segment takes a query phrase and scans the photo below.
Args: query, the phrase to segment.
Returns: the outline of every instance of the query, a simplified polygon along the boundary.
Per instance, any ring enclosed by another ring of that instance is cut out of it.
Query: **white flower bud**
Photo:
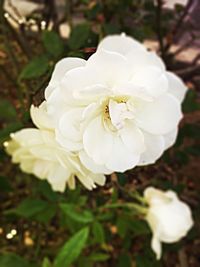
[[[151,229],[153,234],[152,241],[151,245],[154,252],[156,253],[157,259],[160,259],[162,250],[161,246],[161,242],[168,243],[173,243],[178,241],[182,238],[186,236],[186,235],[193,225],[193,221],[191,213],[189,206],[180,200],[178,198],[175,192],[169,191],[164,192],[160,190],[156,189],[152,187],[148,187],[144,192],[144,197],[149,206],[147,214],[146,219]]]

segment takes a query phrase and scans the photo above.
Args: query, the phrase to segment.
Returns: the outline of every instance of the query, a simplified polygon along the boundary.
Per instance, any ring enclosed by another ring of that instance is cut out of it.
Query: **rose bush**
[[[33,0],[3,0],[1,4],[0,82],[1,86],[0,111],[1,169],[0,179],[1,207],[0,237],[1,241],[0,266],[5,267],[51,267],[90,267],[94,266],[107,267],[153,267],[187,265],[194,267],[199,266],[198,247],[200,225],[192,220],[199,221],[199,181],[197,177],[199,170],[198,162],[199,156],[199,102],[198,98],[199,74],[198,50],[196,46],[198,32],[195,11],[197,1],[188,1],[187,5],[175,5],[173,9],[168,8],[168,1],[120,1],[116,0],[102,1],[36,1],[44,3],[39,9],[32,8],[32,12],[23,12],[21,3],[30,9],[35,5]],[[183,111],[186,116],[179,126]],[[175,75],[171,71],[178,73],[185,83]],[[173,148],[168,149],[177,140]],[[128,36],[119,32],[127,32]]]
[[[75,176],[90,191],[98,185],[105,185],[105,175],[115,172],[124,172],[136,166],[152,164],[162,155],[165,150],[174,144],[178,130],[178,125],[182,117],[181,104],[187,90],[181,79],[167,70],[162,60],[153,52],[147,50],[143,45],[132,38],[123,34],[105,37],[100,43],[96,52],[88,60],[72,57],[65,58],[57,63],[54,70],[48,86],[45,91],[45,99],[39,107],[31,106],[30,112],[32,120],[37,128],[26,128],[11,135],[11,140],[5,143],[6,150],[12,157],[13,163],[18,163],[23,171],[34,175],[41,179],[46,179],[51,185],[54,191],[64,192],[67,184],[70,189],[75,189]],[[137,201],[144,200],[140,203],[128,203],[127,207],[135,209],[148,223],[153,233],[152,247],[159,260],[161,256],[161,242],[170,243],[176,242],[186,235],[192,226],[193,222],[190,209],[186,204],[179,200],[176,194],[172,191],[165,192],[149,187],[144,192],[144,198],[138,196]],[[87,215],[86,221],[91,222],[94,215]],[[80,215],[71,216],[80,222]],[[126,206],[124,202],[121,207]],[[143,205],[148,203],[148,207]]]

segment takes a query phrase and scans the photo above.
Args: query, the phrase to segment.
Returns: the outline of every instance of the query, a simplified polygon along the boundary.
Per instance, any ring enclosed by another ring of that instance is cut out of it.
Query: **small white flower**
[[[149,206],[146,218],[147,222],[148,222],[153,233],[152,241],[151,245],[154,252],[156,253],[157,259],[160,259],[162,251],[161,242],[168,243],[173,243],[178,241],[182,238],[186,236],[187,232],[190,230],[193,225],[193,221],[190,209],[188,205],[178,199],[176,193],[172,191],[168,191],[164,192],[160,190],[156,189],[152,187],[148,187],[144,193],[144,197],[147,202]]]
[[[132,38],[123,34],[110,36],[102,40],[97,50],[87,61],[77,58],[66,58],[57,63],[51,80],[45,92],[47,103],[47,112],[52,118],[56,132],[56,139],[62,146],[71,151],[78,153],[81,161],[87,168],[96,173],[102,172],[108,174],[114,171],[123,172],[138,165],[146,165],[154,163],[163,153],[170,146],[175,142],[178,129],[178,124],[182,117],[181,104],[185,94],[186,88],[182,81],[174,74],[166,70],[164,63],[154,52],[149,52],[143,45]]]
[[[97,186],[94,184],[104,185],[105,181],[105,176],[102,174],[94,174],[82,165],[77,155],[69,152],[58,144],[55,139],[55,133],[51,126],[52,124],[46,112],[46,104],[44,101],[39,108],[32,106],[31,109],[31,114],[34,124],[39,127],[39,129],[31,128],[21,130],[11,135],[11,141],[6,142],[5,144],[7,152],[12,156],[13,163],[18,163],[23,171],[34,175],[41,179],[47,179],[51,185],[53,190],[63,192],[66,187],[66,183],[71,189],[75,188],[75,178],[76,176],[87,189],[91,190]]]

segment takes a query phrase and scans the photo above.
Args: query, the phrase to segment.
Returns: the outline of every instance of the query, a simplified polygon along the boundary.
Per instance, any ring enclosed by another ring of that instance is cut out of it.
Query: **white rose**
[[[154,52],[150,52],[141,44],[133,39],[122,34],[107,37],[101,41],[96,52],[87,61],[77,58],[65,58],[56,65],[51,81],[45,92],[48,114],[52,116],[56,130],[56,140],[64,147],[69,150],[78,153],[81,161],[87,168],[96,173],[102,172],[108,174],[114,171],[123,172],[136,166],[152,164],[162,155],[164,151],[174,143],[177,135],[178,124],[182,117],[181,104],[185,94],[186,88],[182,81],[174,74],[166,70],[163,62]]]
[[[102,174],[93,174],[82,165],[77,155],[69,152],[58,144],[55,139],[55,134],[51,127],[52,123],[46,113],[46,104],[44,101],[39,108],[32,106],[31,109],[31,114],[33,121],[40,129],[30,128],[21,130],[11,135],[11,141],[5,142],[6,150],[12,157],[13,163],[18,163],[23,171],[34,175],[41,179],[47,179],[52,186],[53,190],[63,192],[68,184],[69,188],[73,189],[75,186],[75,175],[85,187],[90,190],[91,190],[97,186],[94,184],[104,185],[105,181],[105,176]]]
[[[158,259],[160,259],[162,251],[161,242],[172,243],[178,241],[186,235],[193,225],[193,221],[190,209],[188,205],[178,199],[176,193],[172,191],[168,191],[164,192],[160,190],[156,189],[152,187],[148,187],[144,193],[144,197],[147,202],[149,206],[146,218],[147,222],[148,222],[153,233],[153,236],[151,245],[153,250],[156,254]]]

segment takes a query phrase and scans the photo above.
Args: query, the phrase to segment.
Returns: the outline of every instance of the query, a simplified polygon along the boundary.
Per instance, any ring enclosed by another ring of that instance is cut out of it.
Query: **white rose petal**
[[[181,113],[180,103],[172,96],[168,94],[158,97],[155,101],[143,103],[138,109],[136,117],[137,124],[143,129],[148,132],[152,134],[159,135],[166,134],[173,130],[178,124],[182,117],[182,111]]]
[[[100,164],[104,164],[106,163],[108,158],[111,154],[113,143],[113,138],[112,134],[107,131],[103,125],[103,122],[101,116],[98,116],[98,117],[92,120],[88,126],[87,126],[83,135],[83,145],[86,152],[89,156],[93,158],[96,163]]]
[[[122,33],[121,35],[113,35],[106,37],[102,40],[98,46],[98,50],[104,49],[105,50],[113,52],[116,52],[122,55],[126,55],[127,54],[131,51],[134,50],[138,51],[139,50],[145,51],[145,47],[140,43],[132,38]]]
[[[79,156],[82,163],[85,167],[94,173],[99,173],[110,174],[114,171],[108,169],[108,168],[105,167],[105,165],[96,164],[86,153],[83,149],[82,151],[79,152]]]
[[[182,103],[186,94],[187,90],[187,88],[180,78],[171,72],[167,72],[166,74],[168,79],[169,84],[168,91],[171,94],[175,97]]]
[[[144,142],[145,147],[145,151],[141,154],[139,163],[138,164],[139,166],[143,166],[155,163],[157,159],[159,159],[163,153],[164,151],[165,145],[165,141],[163,137],[163,136],[158,135],[154,135],[147,133],[143,132],[145,143]]]
[[[105,165],[109,169],[114,170],[118,172],[123,172],[130,169],[134,167],[138,164],[139,160],[139,154],[130,152],[130,150],[124,144],[121,138],[122,137],[116,137],[113,139],[113,143],[112,152]]]
[[[178,128],[177,128],[173,130],[167,134],[163,136],[164,138],[165,146],[165,150],[171,147],[176,141],[178,133]]]
[[[55,87],[57,87],[64,76],[67,72],[75,68],[83,66],[87,63],[86,62],[84,59],[72,57],[68,57],[61,60],[56,64],[50,81],[48,86],[45,91],[45,98],[48,99],[48,98],[51,94],[53,91]]]
[[[147,66],[152,67],[158,67],[161,71],[165,71],[166,68],[165,67],[164,63],[160,57],[153,52],[151,51],[140,50],[136,49],[138,50],[131,50],[126,56],[131,68],[132,68],[134,72],[138,72],[137,71],[147,67]]]
[[[44,129],[49,129],[49,130],[53,129],[53,126],[51,121],[47,113],[46,101],[43,101],[39,107],[36,107],[32,105],[30,109],[30,112],[33,123],[39,128]]]
[[[114,52],[103,50],[97,50],[97,52],[90,57],[87,62],[86,65],[92,72],[97,73],[99,77],[107,86],[111,88],[118,83],[124,81],[128,80],[131,76],[131,69],[129,69],[128,64],[126,57]],[[112,74],[115,73],[115,75]]]
[[[133,76],[132,78],[132,82],[135,86],[136,87],[146,88],[147,92],[153,97],[156,97],[164,93],[168,90],[168,82],[167,78],[165,74],[160,68],[152,66],[148,66],[150,67],[145,67],[141,70],[136,72]]]

